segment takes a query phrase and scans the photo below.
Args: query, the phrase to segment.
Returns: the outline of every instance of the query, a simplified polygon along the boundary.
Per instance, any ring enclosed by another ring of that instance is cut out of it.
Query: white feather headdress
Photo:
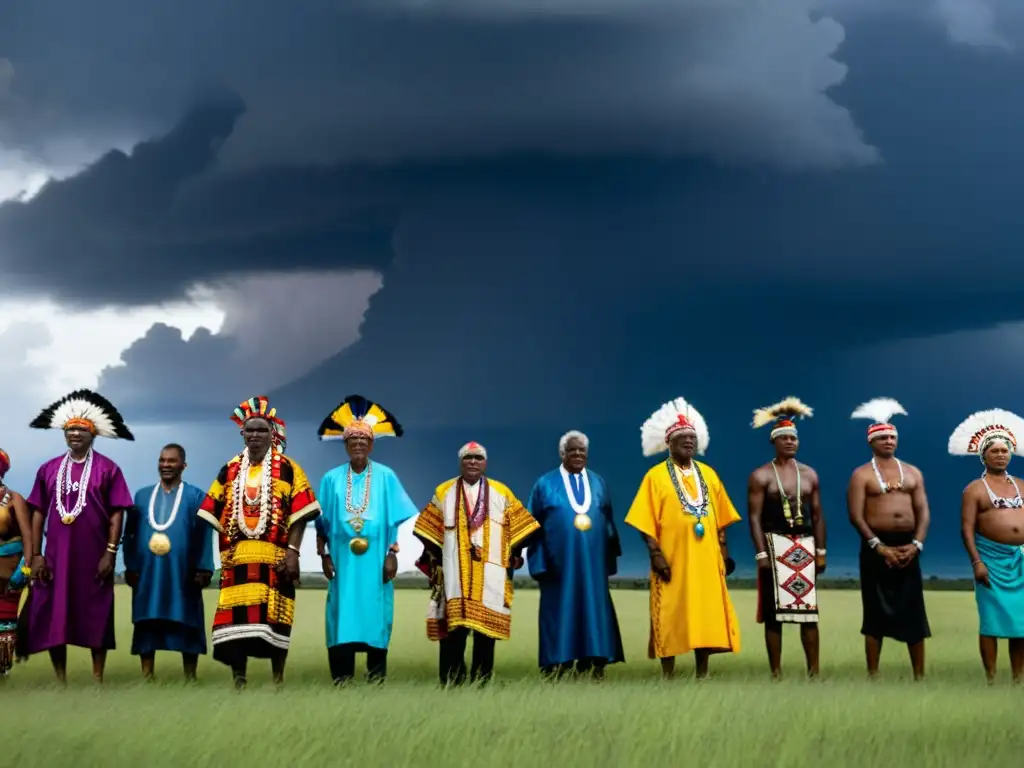
[[[667,450],[666,431],[679,422],[679,415],[684,416],[692,425],[697,436],[697,454],[704,455],[709,443],[709,432],[705,421],[701,414],[681,396],[664,404],[645,421],[641,428],[642,449],[644,456],[653,456]]]
[[[868,441],[886,436],[897,436],[897,431],[894,425],[889,422],[893,415],[909,415],[899,402],[892,398],[880,397],[863,403],[856,408],[851,415],[850,419],[870,419],[872,422],[868,429],[867,437]]]
[[[30,428],[64,430],[70,426],[79,426],[87,428],[96,436],[111,438],[117,438],[133,441],[134,438],[117,409],[105,398],[89,390],[84,389],[75,391],[44,409],[30,424]]]
[[[971,414],[954,430],[949,439],[948,450],[950,454],[962,456],[976,455],[980,457],[991,442],[998,439],[1004,440],[1008,445],[1012,453],[1019,456],[1024,454],[1018,441],[1024,436],[1024,419],[1009,411],[1001,409],[991,409]]]
[[[797,418],[808,418],[813,416],[813,409],[806,405],[796,397],[790,396],[779,402],[763,408],[755,409],[753,413],[752,427],[756,429],[775,422],[776,426],[771,431],[769,439],[773,440],[780,435],[787,434],[796,435],[797,431],[793,421]]]

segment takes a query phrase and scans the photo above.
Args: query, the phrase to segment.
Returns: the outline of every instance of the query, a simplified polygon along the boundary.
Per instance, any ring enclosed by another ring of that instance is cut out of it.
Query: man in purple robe
[[[75,391],[47,408],[29,425],[33,428],[63,430],[69,451],[41,465],[27,503],[32,512],[31,592],[24,610],[28,611],[26,651],[30,654],[48,651],[59,682],[66,681],[67,644],[91,649],[94,679],[102,683],[107,651],[114,648],[114,568],[125,511],[134,501],[118,465],[92,448],[96,436],[134,440],[119,413],[106,399],[88,390]]]

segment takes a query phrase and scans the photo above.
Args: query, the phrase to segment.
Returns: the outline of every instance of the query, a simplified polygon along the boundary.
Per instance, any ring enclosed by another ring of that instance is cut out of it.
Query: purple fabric
[[[38,653],[60,645],[71,645],[94,649],[115,647],[113,633],[114,586],[112,578],[105,582],[96,581],[96,571],[109,539],[110,518],[115,511],[133,506],[133,499],[120,468],[111,460],[93,450],[93,461],[84,510],[71,525],[63,524],[56,509],[56,479],[63,455],[41,465],[27,503],[32,509],[47,510],[44,556],[52,576],[51,583],[33,582],[25,609],[28,613],[27,653]],[[71,480],[76,483],[81,476],[85,464],[71,463]],[[77,500],[78,493],[72,492],[62,500],[69,511]]]

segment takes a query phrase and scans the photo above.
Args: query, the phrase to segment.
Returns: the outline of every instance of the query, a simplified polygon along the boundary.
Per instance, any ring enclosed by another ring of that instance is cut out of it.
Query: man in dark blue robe
[[[196,514],[206,495],[202,489],[183,481],[182,474],[186,466],[184,448],[172,443],[161,450],[158,466],[160,482],[136,493],[134,507],[127,512],[123,541],[126,583],[133,589],[132,616],[134,627],[131,653],[140,657],[144,678],[153,678],[156,651],[180,652],[186,679],[195,680],[198,658],[207,652],[203,597],[203,589],[209,585],[214,569],[212,532]]]
[[[611,499],[603,478],[586,469],[589,439],[580,432],[572,431],[561,437],[559,448],[562,465],[538,479],[531,493],[527,508],[541,526],[528,547],[528,566],[530,574],[539,583],[541,592],[539,619],[539,663],[543,674],[552,677],[560,677],[570,672],[602,678],[607,664],[625,661],[614,607],[609,590],[608,577],[615,574],[621,549],[612,514]]]

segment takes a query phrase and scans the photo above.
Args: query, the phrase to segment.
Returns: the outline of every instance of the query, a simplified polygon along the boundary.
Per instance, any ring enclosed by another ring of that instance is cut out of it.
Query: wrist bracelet
[[[923,544],[924,543],[919,540],[915,539],[911,542],[917,548],[919,552],[924,550],[923,549]]]
[[[768,553],[764,551],[760,551],[755,554],[755,560],[759,561],[764,560],[768,558]]]
[[[816,556],[824,556],[826,555],[826,551],[823,547],[823,549],[816,549]]]
[[[110,544],[108,543],[106,547],[107,552],[112,554],[116,554],[118,550],[118,544]]]
[[[873,550],[877,548],[881,543],[880,539],[877,537],[873,537],[867,541],[867,545]]]
[[[972,568],[979,564],[983,563],[982,562],[979,558],[978,560],[974,560],[971,564]]]
[[[298,554],[300,553],[300,549],[297,547],[289,543],[287,546],[288,549]]]

